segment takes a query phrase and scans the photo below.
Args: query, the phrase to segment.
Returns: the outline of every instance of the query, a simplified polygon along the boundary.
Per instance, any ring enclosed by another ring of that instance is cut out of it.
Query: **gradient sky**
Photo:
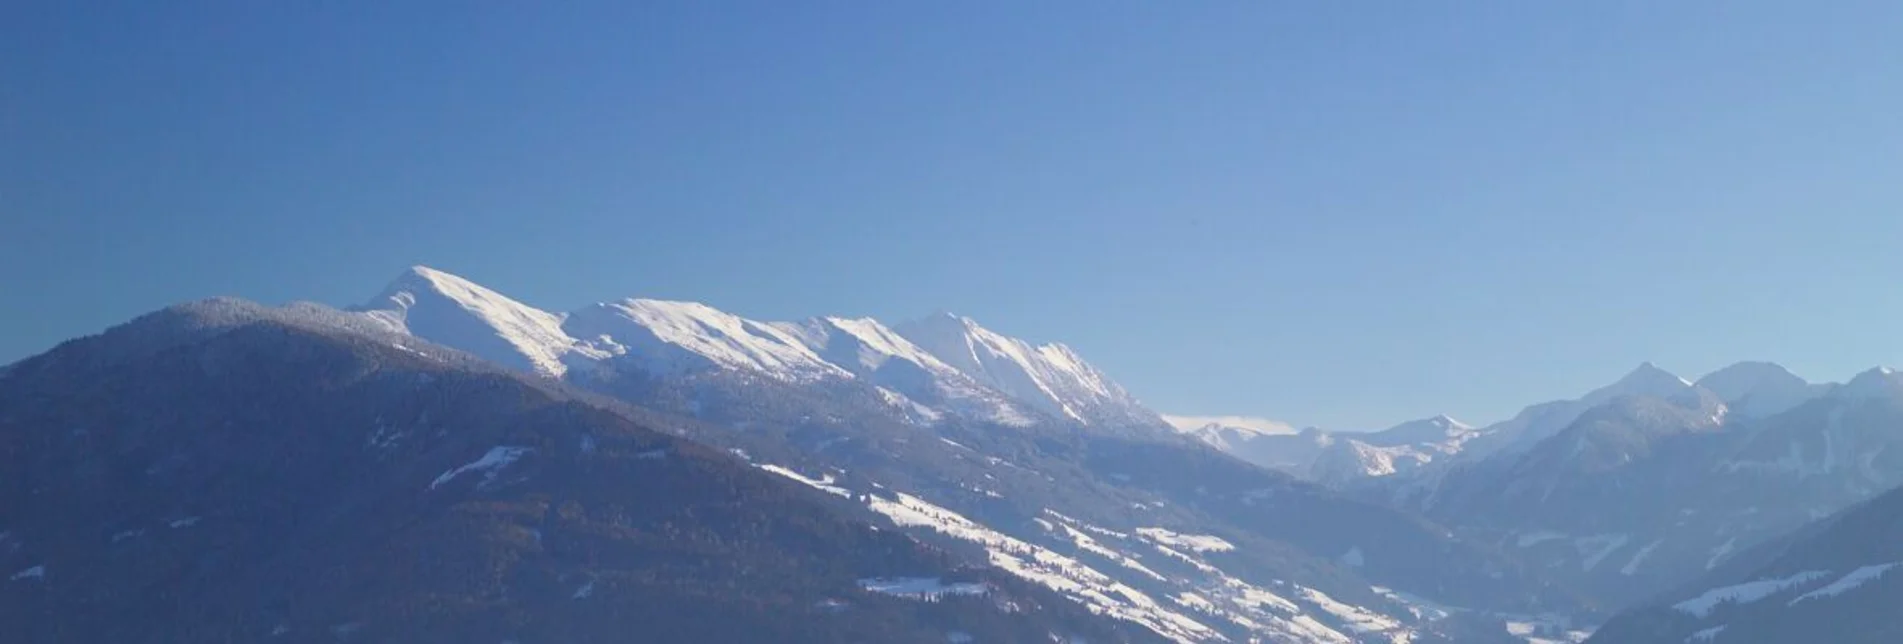
[[[1773,359],[1812,379],[1840,380],[1875,364],[1903,364],[1903,2],[622,2],[236,2],[13,3],[0,10],[0,363],[173,302],[216,294],[353,305],[414,263],[456,272],[547,309],[628,296],[692,299],[765,320],[841,314],[904,318],[948,308],[1021,338],[1066,341],[1159,410],[1180,413],[1264,415],[1302,424],[1364,429],[1443,411],[1473,422],[1499,420],[1528,403],[1581,393],[1649,360],[1690,377],[1740,359]]]

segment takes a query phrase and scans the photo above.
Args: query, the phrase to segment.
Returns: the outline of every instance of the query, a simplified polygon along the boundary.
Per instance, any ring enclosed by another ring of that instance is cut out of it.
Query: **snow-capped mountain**
[[[1248,433],[1266,435],[1291,434],[1297,433],[1297,428],[1286,422],[1261,417],[1241,416],[1202,416],[1166,415],[1162,417],[1170,426],[1183,433],[1194,433],[1205,430],[1221,429],[1241,433]]]
[[[1165,421],[1179,432],[1253,464],[1299,476],[1306,476],[1310,465],[1321,450],[1333,442],[1332,436],[1315,428],[1298,431],[1286,423],[1263,418],[1236,416],[1164,416]]]
[[[1435,478],[1425,512],[1477,539],[1496,542],[1546,566],[1563,580],[1611,597],[1644,596],[1711,569],[1750,546],[1903,483],[1903,379],[1884,369],[1869,370],[1844,385],[1810,385],[1773,365],[1746,362],[1700,379],[1713,387],[1672,385],[1666,378],[1646,377],[1652,385],[1610,398],[1577,414],[1567,426],[1523,449],[1496,451]]]
[[[1614,382],[1590,391],[1577,399],[1548,402],[1528,407],[1511,419],[1482,428],[1463,451],[1461,462],[1468,462],[1500,452],[1520,453],[1569,426],[1585,411],[1620,397],[1635,396],[1671,399],[1697,395],[1697,385],[1648,361],[1643,363]]]
[[[465,351],[500,364],[557,378],[568,370],[565,361],[574,353],[592,360],[603,357],[582,347],[562,329],[563,316],[538,310],[460,277],[418,265],[401,274],[382,293],[358,310],[391,329]]]
[[[590,642],[635,640],[681,642],[1166,642],[1164,637],[1128,619],[1113,619],[985,562],[964,563],[899,531],[901,525],[720,450],[662,433],[638,410],[597,405],[583,392],[493,365],[314,306],[271,308],[225,298],[172,307],[17,363],[0,383],[0,619],[10,642]]]
[[[1356,439],[1374,446],[1388,447],[1410,445],[1445,445],[1456,444],[1477,432],[1475,428],[1444,414],[1428,418],[1405,422],[1384,430],[1357,435]]]
[[[945,314],[891,328],[871,318],[820,317],[802,322],[764,322],[744,318],[701,303],[635,299],[593,304],[567,314],[539,310],[453,274],[418,265],[401,274],[382,294],[355,310],[395,331],[466,351],[494,362],[560,379],[571,370],[633,369],[658,377],[710,372],[750,373],[792,383],[858,379],[883,389],[905,406],[924,410],[924,418],[945,414],[1010,425],[1029,424],[1041,414],[1089,425],[1126,424],[1161,426],[1161,419],[1064,344],[1035,345],[985,329],[971,319]]]
[[[979,382],[1051,414],[1087,424],[1122,423],[1162,425],[1161,416],[1143,407],[1134,397],[1062,343],[1035,345],[988,330],[969,318],[947,313],[899,324],[894,330],[930,354]]]
[[[1574,597],[1545,590],[1528,572],[1484,549],[1453,541],[1445,528],[1242,463],[1169,432],[1161,419],[1063,344],[1033,345],[948,314],[890,327],[875,320],[825,317],[798,322],[761,322],[693,303],[629,300],[594,305],[566,314],[541,312],[442,272],[418,268],[398,280],[410,301],[438,302],[460,324],[410,324],[412,308],[381,300],[359,310],[387,328],[522,367],[693,423],[671,430],[755,460],[757,466],[849,500],[954,550],[980,549],[984,558],[1027,581],[1179,641],[1374,642],[1418,641],[1474,630],[1500,632],[1499,612],[1576,606]],[[1470,608],[1456,620],[1438,602]],[[535,319],[531,334],[513,320]]]
[[[1423,465],[1458,453],[1467,441],[1478,434],[1474,428],[1444,415],[1405,422],[1384,430],[1369,432],[1333,432],[1312,427],[1296,433],[1288,424],[1245,417],[1213,417],[1169,416],[1165,418],[1179,431],[1247,461],[1326,484],[1339,485],[1411,471]]]

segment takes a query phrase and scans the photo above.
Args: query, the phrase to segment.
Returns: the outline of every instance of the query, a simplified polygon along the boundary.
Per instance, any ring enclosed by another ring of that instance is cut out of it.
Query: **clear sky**
[[[1903,361],[1903,2],[1517,2],[264,2],[233,2],[13,3],[0,10],[0,363],[172,302],[216,294],[349,305],[369,298],[408,264],[429,263],[553,310],[624,296],[694,299],[758,319],[844,314],[904,318],[948,308],[1029,340],[1064,340],[1164,412],[1261,415],[1340,428],[1368,428],[1443,411],[1476,423],[1608,382],[1645,359],[1690,377],[1739,359],[1773,359],[1814,380]]]

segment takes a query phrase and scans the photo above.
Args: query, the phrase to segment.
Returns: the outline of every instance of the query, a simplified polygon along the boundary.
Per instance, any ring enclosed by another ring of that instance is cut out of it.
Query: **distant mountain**
[[[1350,485],[1369,479],[1413,471],[1428,463],[1457,454],[1468,440],[1480,434],[1473,428],[1442,414],[1432,418],[1410,421],[1376,432],[1334,432],[1313,428],[1297,432],[1285,424],[1234,417],[1167,417],[1178,431],[1252,463],[1329,485]]]
[[[1696,384],[1701,388],[1712,392],[1727,404],[1731,414],[1744,417],[1763,417],[1786,411],[1828,391],[1832,385],[1809,383],[1779,365],[1767,362],[1741,362],[1711,373],[1699,379]]]
[[[919,544],[864,508],[710,448],[651,430],[644,413],[386,330],[392,320],[410,329],[471,330],[426,291],[401,291],[417,296],[368,320],[313,306],[270,309],[239,301],[213,300],[168,309],[10,366],[0,378],[0,620],[16,642],[305,641],[309,642],[678,641],[1162,641],[1148,629],[1102,616],[991,566]],[[508,355],[561,358],[538,315],[485,315],[506,335],[499,344],[478,333],[459,336]],[[469,301],[507,312],[508,303],[477,295]],[[560,360],[516,363],[546,373]]]
[[[1242,416],[1190,416],[1165,414],[1163,418],[1170,426],[1181,432],[1187,433],[1210,428],[1228,429],[1233,431],[1267,435],[1290,434],[1297,433],[1297,429],[1285,422],[1265,418]]]
[[[1903,488],[1858,505],[1739,555],[1735,561],[1612,619],[1589,641],[1610,644],[1668,644],[1691,643],[1736,644],[1815,642],[1886,644],[1903,640],[1903,538]]]
[[[1497,451],[1453,468],[1434,481],[1426,513],[1473,538],[1497,543],[1543,565],[1553,575],[1600,597],[1633,601],[1713,569],[1744,549],[1903,483],[1903,387],[1893,372],[1872,369],[1844,385],[1820,387],[1790,380],[1776,367],[1751,363],[1707,376],[1716,390],[1699,385],[1649,387],[1605,400],[1578,413],[1566,427],[1527,447]]]

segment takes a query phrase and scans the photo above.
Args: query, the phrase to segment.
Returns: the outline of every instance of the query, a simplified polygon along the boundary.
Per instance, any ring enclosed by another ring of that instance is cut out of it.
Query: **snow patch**
[[[868,506],[900,526],[928,528],[946,536],[980,544],[988,551],[990,563],[1005,572],[1048,588],[1082,603],[1094,612],[1137,623],[1175,641],[1187,643],[1206,641],[1218,636],[1217,632],[1203,624],[1169,609],[1148,596],[1074,559],[994,531],[949,510],[904,493],[894,493],[894,498],[870,496]]]
[[[1685,641],[1689,643],[1696,642],[1712,642],[1721,633],[1726,630],[1727,625],[1720,625],[1718,626],[1702,629],[1687,637]]]
[[[1626,545],[1630,538],[1627,534],[1615,534],[1578,538],[1574,540],[1574,544],[1583,558],[1581,563],[1583,571],[1591,571],[1602,561]]]
[[[1757,580],[1708,590],[1695,598],[1674,604],[1676,610],[1702,618],[1707,617],[1720,605],[1725,603],[1742,604],[1755,602],[1792,587],[1816,581],[1827,575],[1827,571],[1805,571],[1781,578]]]
[[[1863,566],[1854,570],[1828,585],[1804,594],[1792,600],[1788,605],[1793,605],[1806,600],[1833,597],[1845,593],[1882,576],[1891,569],[1899,565],[1897,562],[1886,564]]]
[[[499,446],[490,449],[483,456],[476,460],[449,470],[440,475],[430,484],[429,489],[435,489],[465,473],[472,472],[482,472],[484,479],[480,486],[493,482],[502,469],[534,450],[526,447]]]
[[[1660,540],[1651,543],[1639,550],[1620,570],[1621,575],[1632,576],[1637,572],[1640,566],[1652,553],[1657,548],[1664,542]]]
[[[1402,629],[1403,624],[1393,618],[1373,612],[1361,607],[1349,605],[1338,601],[1318,590],[1298,586],[1298,596],[1342,622],[1348,629],[1358,634],[1394,632]]]
[[[1734,537],[1729,539],[1724,543],[1712,550],[1705,567],[1708,571],[1713,569],[1726,557],[1733,552],[1736,542],[1736,538]]]
[[[30,567],[15,573],[10,578],[11,581],[27,580],[43,580],[46,572],[44,564]]]
[[[791,479],[811,487],[842,497],[850,498],[851,492],[844,488],[833,485],[835,478],[829,474],[823,474],[819,479],[811,478],[785,467],[769,464],[756,464],[755,466],[766,471]]]
[[[1234,545],[1218,537],[1206,535],[1182,534],[1156,527],[1137,528],[1137,533],[1154,542],[1168,546],[1202,552],[1224,552],[1234,550]]]
[[[964,582],[958,583],[946,583],[941,578],[931,577],[905,577],[901,578],[868,578],[859,580],[859,585],[867,591],[894,596],[916,599],[935,599],[949,595],[979,595],[987,593],[990,589],[985,584]]]

